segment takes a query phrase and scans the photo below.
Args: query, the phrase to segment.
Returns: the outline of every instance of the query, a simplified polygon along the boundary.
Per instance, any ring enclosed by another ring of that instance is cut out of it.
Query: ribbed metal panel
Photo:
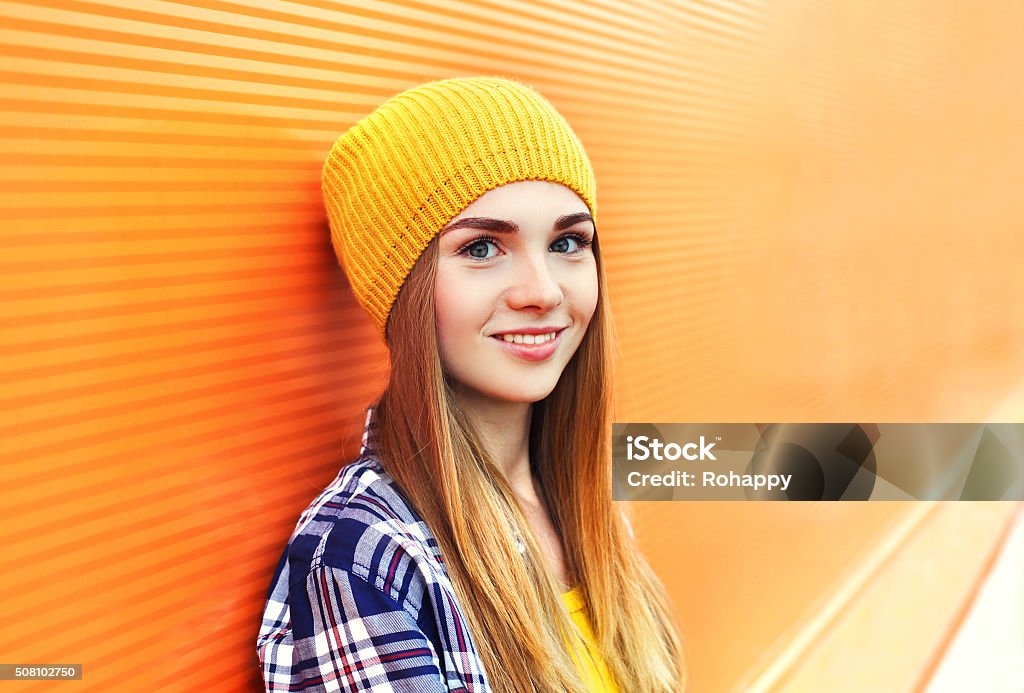
[[[0,248],[2,524],[0,657],[6,662],[84,662],[83,690],[259,690],[254,644],[260,609],[276,559],[298,513],[356,451],[363,410],[383,385],[386,353],[333,261],[320,198],[318,171],[334,138],[389,95],[423,81],[456,75],[499,74],[522,79],[549,97],[578,131],[597,170],[602,240],[621,340],[622,420],[969,420],[1020,417],[1024,294],[1019,276],[1022,154],[1019,7],[1010,1],[971,9],[912,0],[767,4],[754,2],[209,2],[0,1]],[[768,657],[805,621],[792,598],[765,609],[763,594],[826,595],[909,516],[902,505],[806,507],[677,505],[637,509],[646,549],[674,598],[690,651],[694,690],[721,690],[760,677]],[[984,543],[1003,515],[953,511]],[[963,595],[960,581],[949,588],[950,615]]]

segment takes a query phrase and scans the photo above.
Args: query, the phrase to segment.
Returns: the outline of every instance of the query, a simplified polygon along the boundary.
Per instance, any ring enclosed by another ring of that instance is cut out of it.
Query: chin
[[[554,383],[550,386],[530,388],[516,387],[486,393],[491,397],[498,400],[510,402],[529,403],[534,403],[544,399],[554,390]]]
[[[535,403],[541,401],[550,394],[550,390],[542,392],[534,393],[509,393],[501,395],[497,395],[495,398],[506,402],[529,403]]]

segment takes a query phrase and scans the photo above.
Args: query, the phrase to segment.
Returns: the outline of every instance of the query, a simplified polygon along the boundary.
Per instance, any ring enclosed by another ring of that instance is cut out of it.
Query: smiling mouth
[[[542,362],[551,358],[560,348],[561,335],[566,328],[561,329],[539,335],[502,334],[490,336],[497,342],[499,347],[510,356],[530,362]],[[526,342],[527,338],[533,339],[532,343]]]
[[[565,328],[558,330],[554,330],[548,333],[540,334],[518,334],[512,333],[492,335],[492,338],[505,343],[518,345],[526,347],[533,346],[540,346],[554,341],[557,337]]]

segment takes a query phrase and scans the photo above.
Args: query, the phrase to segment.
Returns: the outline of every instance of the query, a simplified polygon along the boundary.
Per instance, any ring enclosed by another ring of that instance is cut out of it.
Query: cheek
[[[435,318],[442,354],[456,350],[479,330],[478,319],[479,307],[474,299],[478,295],[457,272],[439,272],[434,286]]]
[[[458,295],[456,288],[451,286],[451,280],[442,281],[440,275],[435,283],[435,320],[439,345],[443,359],[453,343],[457,329],[458,305],[456,299]]]
[[[592,271],[581,277],[576,283],[574,293],[575,297],[574,304],[578,317],[588,323],[592,317],[596,309],[598,298],[598,284],[596,271],[596,267],[592,267]]]

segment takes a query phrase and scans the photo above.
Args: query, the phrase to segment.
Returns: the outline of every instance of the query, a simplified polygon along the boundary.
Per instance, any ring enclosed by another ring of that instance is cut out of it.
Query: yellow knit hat
[[[582,145],[563,117],[536,90],[509,79],[490,77],[447,79],[423,84],[393,96],[339,137],[328,155],[322,171],[322,190],[330,227],[332,246],[358,300],[371,316],[383,336],[392,306],[408,273],[433,237],[467,206],[487,191],[508,183],[525,180],[545,180],[564,184],[582,197],[596,223],[596,185],[593,171]]]

